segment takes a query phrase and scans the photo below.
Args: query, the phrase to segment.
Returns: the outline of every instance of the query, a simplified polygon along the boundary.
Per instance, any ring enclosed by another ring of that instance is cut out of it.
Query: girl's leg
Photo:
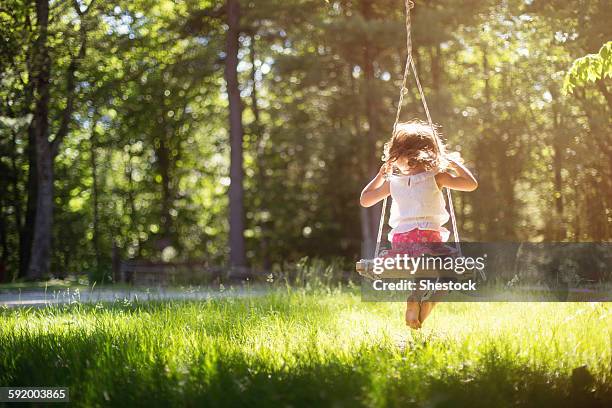
[[[421,327],[420,314],[420,306],[419,302],[411,299],[408,299],[406,307],[405,317],[406,325],[413,329],[418,329]]]
[[[424,301],[426,302],[422,302],[420,306],[419,321],[422,325],[429,315],[437,303],[438,302],[428,301]]]
[[[440,235],[437,231],[414,229],[411,231],[394,235],[392,241],[392,252],[403,252],[413,256],[419,256],[421,252],[420,244],[424,244],[442,241]],[[406,325],[414,329],[420,329],[422,324],[429,315],[437,302],[420,302],[421,292],[417,290],[408,298],[406,308],[405,317]]]
[[[435,248],[436,250],[440,250],[438,243],[442,244],[442,240],[439,232],[427,230],[423,232],[422,242],[432,244],[432,248]],[[420,306],[419,320],[422,325],[438,302],[436,301],[430,300],[428,301],[423,301]],[[437,292],[436,295],[443,295],[443,292]]]

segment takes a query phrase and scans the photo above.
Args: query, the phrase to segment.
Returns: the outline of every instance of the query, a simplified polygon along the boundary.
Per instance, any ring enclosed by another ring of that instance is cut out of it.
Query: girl
[[[411,121],[398,124],[389,142],[385,144],[385,162],[374,179],[362,190],[360,204],[365,207],[371,207],[391,194],[392,201],[389,225],[393,228],[388,235],[393,247],[384,256],[392,256],[399,253],[406,253],[412,256],[419,256],[424,253],[440,254],[440,245],[431,243],[447,242],[450,232],[443,225],[450,219],[441,190],[443,187],[463,191],[473,191],[479,186],[471,172],[462,165],[463,161],[458,153],[448,154],[437,129],[424,122]],[[437,302],[420,302],[408,298],[405,317],[407,326],[418,330]]]

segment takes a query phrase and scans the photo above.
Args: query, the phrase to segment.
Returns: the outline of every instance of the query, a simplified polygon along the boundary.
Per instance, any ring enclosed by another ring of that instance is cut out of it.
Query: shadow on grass
[[[58,338],[38,336],[22,343],[19,348],[11,348],[11,357],[7,356],[7,346],[0,347],[4,357],[0,357],[1,386],[66,386],[70,388],[71,401],[79,406],[144,406],[148,407],[189,406],[223,407],[234,406],[285,406],[302,407],[325,406],[354,407],[365,406],[430,407],[612,407],[611,385],[598,382],[583,368],[574,371],[574,375],[553,374],[514,365],[508,361],[487,363],[478,371],[454,373],[435,378],[427,374],[427,367],[415,367],[406,361],[384,362],[395,354],[373,348],[360,350],[360,356],[354,358],[351,364],[332,358],[324,363],[312,362],[307,353],[290,368],[270,368],[267,363],[239,353],[226,354],[221,350],[201,350],[181,367],[171,367],[158,350],[138,350],[138,344],[128,336],[83,336],[80,340],[72,339],[63,345]]]

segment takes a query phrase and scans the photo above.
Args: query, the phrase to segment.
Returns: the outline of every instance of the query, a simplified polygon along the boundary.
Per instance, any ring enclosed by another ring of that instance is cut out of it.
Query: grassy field
[[[399,303],[362,303],[357,290],[321,290],[313,291],[278,289],[265,296],[242,299],[223,299],[195,302],[126,303],[58,306],[41,309],[0,309],[0,386],[69,386],[72,401],[80,406],[306,406],[414,406],[445,407],[574,406],[579,407],[612,406],[612,307],[601,303],[507,303],[468,303],[440,304],[422,331],[410,333],[403,323],[403,305]]]

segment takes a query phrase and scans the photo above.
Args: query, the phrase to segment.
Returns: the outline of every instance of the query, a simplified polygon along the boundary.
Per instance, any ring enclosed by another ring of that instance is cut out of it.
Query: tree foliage
[[[563,87],[564,92],[568,93],[572,93],[574,88],[578,85],[584,85],[588,83],[593,83],[601,79],[612,78],[612,40],[603,45],[597,54],[590,54],[578,59],[574,61],[571,67],[564,78]]]
[[[90,1],[50,1],[47,47],[49,74],[48,132],[51,137],[64,133],[53,161],[53,214],[50,274],[87,273],[97,281],[109,278],[113,248],[124,258],[171,260],[205,259],[212,264],[228,264],[230,161],[227,90],[224,75],[227,27],[225,2],[218,0],[147,0],[95,2],[86,15],[81,15]],[[453,194],[462,238],[469,240],[551,240],[598,241],[612,238],[612,164],[610,74],[610,9],[606,1],[581,2],[580,7],[563,1],[471,0],[467,2],[443,1],[415,1],[412,18],[413,52],[434,121],[440,124],[449,149],[460,152],[480,182],[476,192]],[[242,109],[244,176],[244,232],[247,263],[262,269],[306,256],[356,258],[368,252],[379,213],[358,208],[358,193],[379,166],[383,142],[390,136],[406,53],[403,1],[321,0],[242,0],[237,70]],[[26,275],[37,207],[36,150],[32,133],[37,97],[35,82],[40,40],[34,0],[5,0],[0,8],[0,259],[11,279]],[[424,118],[422,106],[411,78],[401,119]],[[84,37],[87,54],[78,54]]]

